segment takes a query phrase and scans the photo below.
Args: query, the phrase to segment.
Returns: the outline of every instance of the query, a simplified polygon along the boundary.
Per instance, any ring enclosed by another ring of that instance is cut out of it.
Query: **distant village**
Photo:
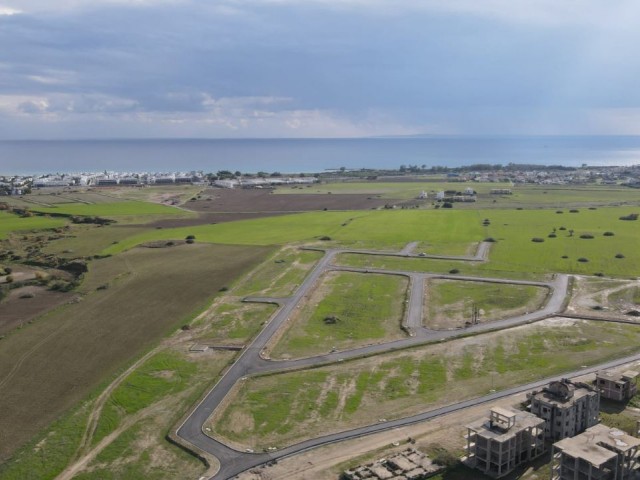
[[[206,173],[202,171],[178,172],[107,172],[53,173],[37,175],[0,175],[0,195],[21,195],[40,188],[84,186],[102,187],[123,186],[141,187],[152,185],[195,184],[209,185],[225,188],[266,188],[281,185],[310,184],[325,181],[349,181],[358,180],[381,181],[435,181],[468,183],[507,183],[512,184],[569,185],[595,184],[640,187],[640,165],[630,166],[588,167],[573,168],[555,166],[551,167],[510,164],[506,166],[477,165],[457,168],[437,167],[423,168],[402,166],[396,170],[351,169],[340,168],[312,174],[288,174],[260,172],[253,174],[222,170],[215,173]],[[456,201],[474,201],[469,199],[473,188],[466,188],[466,197]]]

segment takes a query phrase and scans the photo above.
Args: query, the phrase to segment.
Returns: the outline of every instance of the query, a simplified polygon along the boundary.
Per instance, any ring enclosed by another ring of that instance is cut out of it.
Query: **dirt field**
[[[0,303],[0,335],[4,335],[20,325],[26,325],[32,320],[40,314],[48,310],[64,303],[74,296],[73,294],[47,290],[45,287],[33,286],[27,286],[12,290],[9,294],[7,298]]]
[[[280,195],[272,194],[272,190],[264,189],[247,190],[239,189],[207,189],[201,193],[199,199],[195,201],[187,201],[182,207],[200,214],[197,218],[169,218],[157,221],[148,226],[153,227],[172,228],[226,222],[279,215],[288,213],[308,211],[329,210],[363,210],[380,207],[394,201],[364,194],[329,194],[319,195],[297,194]]]
[[[203,192],[200,199],[194,202],[188,202],[183,206],[190,210],[201,212],[291,212],[322,210],[358,210],[376,208],[394,201],[365,194],[320,194],[316,195],[298,194],[291,194],[283,195],[271,194],[272,190],[264,189],[245,190],[239,189],[210,189]]]
[[[84,283],[74,295],[80,297],[79,301],[45,315],[24,328],[12,332],[0,343],[0,461],[6,458],[30,438],[144,351],[207,305],[219,289],[263,259],[269,250],[264,248],[224,246],[196,244],[166,249],[136,249],[117,256],[92,262]]]

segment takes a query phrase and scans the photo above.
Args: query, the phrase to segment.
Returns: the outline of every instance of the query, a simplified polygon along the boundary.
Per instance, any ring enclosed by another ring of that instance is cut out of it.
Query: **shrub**
[[[184,239],[187,240],[195,240],[196,237],[193,235],[189,235]]]
[[[540,243],[544,242],[544,239],[539,237],[535,237],[530,240],[535,243]]]
[[[25,293],[24,293],[19,296],[20,299],[27,299],[34,298],[35,296],[33,293],[29,292]]]
[[[583,263],[587,263],[589,260],[588,259],[584,257],[581,257],[577,259],[577,261]]]
[[[632,221],[637,220],[639,215],[637,213],[633,213],[628,215],[619,217],[620,220]]]
[[[517,207],[516,210],[523,210],[523,208],[521,207]]]
[[[322,241],[330,241],[331,239],[331,237],[327,236],[323,236],[319,238]]]
[[[579,236],[581,237],[579,238],[584,239],[592,239],[595,237],[591,234],[583,234]]]
[[[603,233],[603,236],[612,236],[616,235],[614,233],[610,231],[607,231]]]
[[[571,213],[579,213],[579,210],[575,209],[572,209],[568,211]]]
[[[626,258],[625,257],[622,253],[618,253],[615,256],[615,258],[620,259]]]
[[[492,237],[488,237],[484,239],[484,242],[495,243],[496,241],[497,240]]]
[[[593,276],[602,277],[605,275],[601,272],[597,272],[593,274],[595,275]]]
[[[589,207],[589,210],[597,210],[597,207]]]
[[[219,290],[219,292],[225,292],[229,290],[230,289],[226,286],[222,286]]]
[[[555,238],[558,236],[554,233],[552,233],[548,235],[548,238]]]
[[[453,204],[450,202],[445,202],[442,204],[442,208],[453,208]]]
[[[95,289],[98,290],[105,290],[109,288],[109,285],[107,284],[103,284],[99,286]]]
[[[564,255],[560,258],[565,259],[567,259],[570,258],[566,255]]]
[[[566,229],[566,227],[562,226],[558,228],[560,229],[558,230],[565,231]]]
[[[555,214],[561,214],[565,213],[561,210],[559,210],[555,212],[557,213]]]
[[[460,272],[459,269],[456,268],[449,270],[449,274],[458,274]]]

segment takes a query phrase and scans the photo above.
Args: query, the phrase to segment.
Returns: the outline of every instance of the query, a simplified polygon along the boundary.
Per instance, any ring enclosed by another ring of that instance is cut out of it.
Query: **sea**
[[[478,137],[456,136],[419,136],[340,139],[125,139],[103,140],[22,140],[0,141],[0,174],[32,174],[111,171],[126,172],[156,172],[195,171],[214,172],[221,170],[240,171],[246,173],[266,172],[299,173],[321,172],[343,167],[347,169],[396,169],[403,165],[456,167],[475,164],[524,164],[578,166],[640,165],[640,136],[496,136]]]

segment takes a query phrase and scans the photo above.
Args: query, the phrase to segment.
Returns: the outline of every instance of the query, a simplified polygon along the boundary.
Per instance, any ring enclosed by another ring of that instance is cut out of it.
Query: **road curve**
[[[177,436],[186,442],[217,457],[220,462],[220,469],[211,479],[228,479],[250,468],[315,447],[422,421],[464,408],[493,400],[546,383],[547,379],[402,419],[371,425],[353,430],[316,438],[272,452],[258,454],[238,451],[206,435],[203,431],[204,424],[237,382],[249,375],[312,366],[381,353],[453,338],[457,336],[513,327],[556,315],[562,311],[568,287],[568,275],[558,275],[550,282],[534,282],[455,275],[447,275],[334,266],[332,263],[338,253],[369,253],[369,251],[338,249],[329,249],[290,298],[249,297],[244,300],[279,304],[280,308],[265,326],[176,431]],[[405,339],[307,358],[282,361],[267,360],[260,355],[268,341],[284,323],[296,307],[311,290],[325,272],[331,270],[402,275],[410,277],[410,290],[404,322],[411,335]],[[464,329],[441,331],[428,330],[422,326],[422,315],[424,283],[427,278],[443,278],[464,281],[481,281],[497,283],[543,286],[550,289],[550,294],[544,307],[534,312],[490,323],[477,324]],[[419,258],[437,258],[484,262],[490,245],[483,241],[474,257],[424,256]],[[372,250],[370,254],[399,255],[406,256],[406,253],[376,252]],[[582,372],[573,372],[567,375],[574,375]],[[414,257],[419,255],[407,254]]]

